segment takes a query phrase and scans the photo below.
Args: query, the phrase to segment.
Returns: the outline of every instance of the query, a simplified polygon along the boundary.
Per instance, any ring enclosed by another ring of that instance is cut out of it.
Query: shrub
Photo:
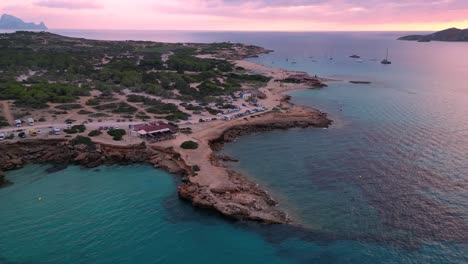
[[[64,129],[63,131],[68,134],[74,134],[78,133],[78,131],[74,129]]]
[[[99,100],[94,98],[91,99],[88,100],[88,102],[87,100],[85,104],[87,105],[94,106],[99,105]]]
[[[81,133],[85,131],[86,129],[87,128],[83,125],[75,125],[73,126],[69,129],[64,129],[63,131],[68,134],[72,134]]]
[[[92,130],[92,131],[88,133],[89,138],[90,137],[93,137],[98,136],[102,134],[102,132],[98,130]]]
[[[114,130],[109,130],[107,133],[114,138],[113,139],[113,140],[118,141],[122,140],[123,136],[126,135],[126,131],[123,129],[112,129]]]
[[[193,167],[192,165],[192,169],[195,173],[196,172],[200,171],[200,167],[198,165],[194,165]]]
[[[93,114],[93,112],[85,110],[81,109],[83,110],[79,110],[77,113],[81,115],[88,115]]]
[[[78,145],[82,144],[90,146],[95,144],[94,143],[89,137],[82,136],[78,136],[71,140],[71,144],[74,145]]]
[[[58,105],[54,107],[61,110],[66,110],[79,109],[83,107],[79,104],[61,104],[63,105]]]
[[[86,126],[84,125],[75,125],[71,127],[71,129],[75,129],[76,130],[80,133],[84,132],[86,130]]]
[[[182,143],[180,147],[184,149],[197,149],[198,147],[199,146],[197,142],[191,141],[186,141]]]

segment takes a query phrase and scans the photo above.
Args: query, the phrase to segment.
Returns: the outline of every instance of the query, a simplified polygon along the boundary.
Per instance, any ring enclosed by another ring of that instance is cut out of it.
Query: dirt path
[[[3,114],[4,116],[7,120],[10,125],[13,125],[14,123],[14,119],[12,114],[10,108],[8,101],[2,101]]]

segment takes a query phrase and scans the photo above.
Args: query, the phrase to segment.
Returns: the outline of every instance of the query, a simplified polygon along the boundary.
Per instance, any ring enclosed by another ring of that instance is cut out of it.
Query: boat
[[[380,64],[388,65],[392,63],[392,62],[388,60],[388,50],[387,48],[386,58],[380,62],[382,63]]]
[[[358,59],[361,57],[358,55],[354,54],[348,57]]]
[[[361,59],[356,59],[355,61],[361,63],[365,61]]]

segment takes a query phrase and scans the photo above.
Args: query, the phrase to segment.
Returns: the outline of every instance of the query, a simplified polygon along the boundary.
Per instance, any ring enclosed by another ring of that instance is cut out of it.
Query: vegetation
[[[200,167],[197,165],[193,165],[192,168],[193,171],[196,172],[200,171]]]
[[[64,129],[63,131],[68,134],[70,134],[83,133],[86,129],[87,128],[83,125],[75,125],[73,126],[69,129]]]
[[[187,120],[190,116],[189,114],[179,111],[177,111],[172,114],[165,117],[166,119],[166,120],[170,121]]]
[[[0,128],[2,127],[6,127],[10,125],[7,121],[6,118],[5,118],[2,116],[0,116]]]
[[[123,129],[112,129],[107,132],[108,134],[109,135],[113,137],[113,140],[118,141],[122,140],[123,136],[126,135],[126,131]]]
[[[47,103],[70,103],[75,101],[80,96],[85,96],[89,94],[87,90],[76,86],[63,84],[38,83],[28,86],[15,82],[11,82],[7,83],[0,83],[0,99],[4,100],[15,99],[15,105],[19,107],[40,109],[48,107]]]
[[[79,104],[61,104],[63,105],[58,105],[54,107],[61,110],[68,110],[79,109],[83,107]]]
[[[134,113],[138,111],[139,110],[135,107],[128,104],[124,102],[118,102],[116,103],[110,103],[102,105],[95,106],[94,108],[97,110],[105,110],[110,111],[113,113]]]
[[[94,106],[99,105],[99,100],[97,99],[94,98],[87,100],[85,104],[90,106]]]
[[[89,132],[88,135],[90,137],[94,137],[98,136],[102,134],[102,132],[98,130],[93,130]]]
[[[76,136],[72,141],[71,139],[71,144],[74,146],[83,144],[89,146],[93,146],[95,145],[89,137],[81,136]]]
[[[232,62],[222,59],[199,58],[195,55],[202,54],[224,55],[231,54],[235,58],[239,48],[249,52],[259,47],[228,43],[198,44],[171,44],[137,41],[103,41],[69,38],[46,32],[20,32],[9,34],[0,34],[0,100],[15,100],[16,106],[36,109],[47,108],[49,103],[58,103],[56,114],[64,114],[68,111],[83,108],[75,102],[79,96],[89,96],[91,90],[99,90],[101,94],[90,99],[85,103],[99,111],[116,114],[135,115],[140,119],[149,119],[147,114],[164,115],[166,119],[173,121],[189,119],[190,115],[171,103],[165,103],[160,100],[140,95],[127,95],[127,102],[143,104],[146,112],[136,114],[137,108],[114,97],[115,93],[123,94],[123,89],[155,96],[165,99],[176,99],[187,102],[183,107],[190,111],[208,111],[213,114],[219,112],[215,109],[205,109],[201,106],[188,103],[195,100],[199,104],[216,101],[218,96],[229,95],[240,90],[243,83],[264,84],[271,78],[255,74],[246,74],[243,68],[234,66]],[[107,117],[106,113],[94,113],[82,109],[77,113],[97,117]],[[164,55],[169,58],[165,63],[160,57]],[[21,82],[16,81],[21,75]]]
[[[79,110],[77,113],[81,115],[89,115],[93,114],[93,112],[85,110],[81,109],[83,110]]]
[[[182,143],[180,147],[184,149],[197,149],[198,147],[199,146],[197,142],[191,141],[186,141]]]

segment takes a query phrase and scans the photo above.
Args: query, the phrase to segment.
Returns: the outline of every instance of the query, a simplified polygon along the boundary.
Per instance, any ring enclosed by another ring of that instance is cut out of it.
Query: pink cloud
[[[93,2],[95,1],[77,1],[79,2],[65,1],[47,0],[45,1],[39,1],[34,3],[34,5],[51,8],[72,9],[94,9],[101,8],[103,7],[97,4]]]
[[[442,25],[452,23],[461,27],[467,27],[468,1],[464,0],[170,0],[139,0],[135,1],[121,0],[0,0],[0,13],[6,12],[34,22],[43,21],[51,28],[86,28],[109,29],[169,29],[192,30],[351,30],[399,28],[406,29],[413,24],[414,29],[433,27],[436,23]]]

